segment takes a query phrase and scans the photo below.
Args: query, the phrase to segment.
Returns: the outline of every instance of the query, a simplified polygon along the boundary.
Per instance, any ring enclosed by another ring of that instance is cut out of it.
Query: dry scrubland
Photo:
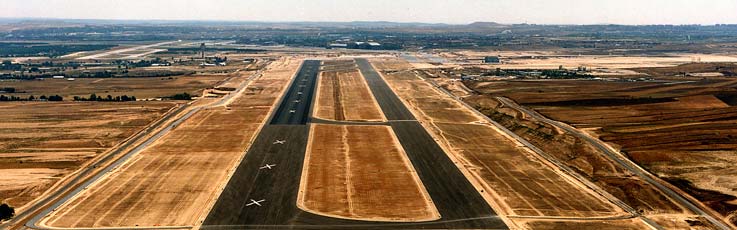
[[[503,64],[493,65],[488,66],[493,68],[516,69],[556,69],[561,65],[567,68],[576,68],[580,66],[585,66],[591,69],[620,69],[646,67],[658,67],[673,66],[697,60],[704,62],[737,62],[737,57],[733,56],[718,54],[701,54],[679,53],[672,53],[656,56],[649,56],[589,55],[580,55],[560,54],[560,52],[548,51],[511,51],[489,52],[464,51],[455,53],[458,55],[443,55],[448,57],[481,58],[485,56],[501,56]]]
[[[351,126],[314,124],[311,130],[310,141],[306,156],[305,169],[301,186],[298,206],[308,211],[333,217],[353,219],[389,221],[424,221],[438,219],[439,214],[421,183],[406,155],[389,126]]]
[[[734,223],[737,197],[734,165],[737,161],[734,155],[737,144],[737,107],[728,105],[734,100],[737,80],[722,77],[688,78],[676,84],[658,83],[575,81],[513,81],[476,83],[469,86],[488,95],[472,97],[467,100],[475,103],[486,112],[510,125],[539,143],[549,143],[551,139],[558,143],[569,142],[572,147],[546,145],[559,157],[609,189],[614,194],[646,213],[680,213],[678,209],[641,181],[629,179],[617,168],[594,154],[589,154],[576,138],[561,133],[547,126],[523,118],[515,111],[501,107],[490,95],[507,96],[518,102],[531,107],[550,118],[568,123],[578,128],[584,129],[619,148],[635,162],[703,202],[729,219]],[[670,77],[669,73],[682,74],[684,67],[646,70],[660,79]],[[713,69],[690,66],[686,71],[714,71]],[[515,123],[513,118],[522,120]]]
[[[72,100],[72,96],[78,96],[87,97],[93,93],[103,97],[107,95],[118,96],[124,95],[135,96],[139,99],[170,96],[178,93],[187,92],[194,95],[199,95],[203,89],[212,87],[220,83],[229,76],[224,75],[204,75],[200,76],[151,77],[131,78],[78,78],[73,81],[69,81],[65,79],[25,80],[21,81],[13,80],[0,80],[0,88],[9,87],[15,87],[16,91],[25,93],[17,93],[13,95],[22,97],[48,95],[59,95],[65,97],[65,100]]]
[[[333,61],[326,61],[323,65],[323,71],[320,76],[317,93],[314,116],[318,118],[332,120],[363,121],[380,121],[385,119],[369,89],[367,84],[355,65],[352,60],[339,62]]]
[[[114,103],[78,102],[5,102],[0,104],[0,157],[0,185],[0,200],[16,207],[20,207],[39,196],[62,178],[79,168],[91,159],[108,150],[161,116],[177,103],[171,102],[136,102]]]
[[[392,68],[391,73],[384,72],[384,77],[391,86],[425,125],[430,127],[430,131],[441,139],[440,143],[444,145],[459,162],[456,162],[470,171],[470,179],[481,185],[486,197],[496,203],[500,214],[510,217],[517,225],[529,227],[526,222],[513,219],[521,216],[538,217],[576,217],[580,218],[627,215],[622,210],[601,198],[550,167],[506,137],[499,131],[472,112],[420,79],[410,71],[396,72],[392,71],[405,66],[395,59],[382,59],[372,61],[378,69]],[[624,225],[636,228],[637,225],[626,223]]]
[[[198,112],[145,150],[93,185],[74,199],[69,201],[46,219],[45,224],[54,227],[120,227],[143,226],[184,226],[193,225],[203,214],[211,201],[217,197],[219,187],[225,183],[229,172],[240,160],[257,130],[265,120],[275,102],[300,64],[297,60],[276,61],[263,76],[249,85],[242,95],[233,101],[227,108],[223,107],[209,108]]]

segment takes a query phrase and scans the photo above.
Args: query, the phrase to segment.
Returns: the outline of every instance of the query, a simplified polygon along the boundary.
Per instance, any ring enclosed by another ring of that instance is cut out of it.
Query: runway
[[[270,121],[262,130],[203,223],[201,229],[241,229],[245,228],[272,229],[292,228],[301,229],[356,229],[403,228],[407,229],[428,228],[442,229],[463,228],[486,229],[508,229],[505,225],[481,196],[425,130],[414,118],[410,112],[365,59],[357,59],[359,67],[386,116],[389,124],[395,132],[441,215],[441,220],[421,222],[386,222],[350,220],[321,216],[303,211],[296,207],[302,169],[310,124],[309,116],[313,100],[312,96],[317,78],[320,61],[305,61]],[[251,201],[264,200],[257,205]],[[263,167],[267,165],[275,165],[270,169]],[[301,101],[297,104],[293,103],[296,99]],[[297,99],[295,95],[305,95]]]
[[[297,74],[290,87],[283,97],[281,102],[270,122],[270,124],[275,125],[281,124],[302,125],[306,124],[310,116],[310,110],[317,80],[316,80],[320,65],[320,61],[314,60],[306,60]]]

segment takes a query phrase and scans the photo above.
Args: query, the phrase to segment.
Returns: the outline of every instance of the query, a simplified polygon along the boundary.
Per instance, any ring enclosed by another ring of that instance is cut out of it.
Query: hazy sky
[[[348,0],[0,0],[0,18],[64,18],[87,19],[144,19],[207,20],[282,21],[381,21],[414,22],[468,23],[476,21],[490,21],[506,23],[566,24],[596,24],[605,23],[628,24],[705,24],[728,23],[737,24],[737,0],[362,0],[358,1]]]

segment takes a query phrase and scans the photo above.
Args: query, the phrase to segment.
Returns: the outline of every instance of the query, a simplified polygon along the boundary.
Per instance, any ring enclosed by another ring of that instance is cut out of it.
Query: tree
[[[176,94],[171,97],[172,100],[192,100],[191,95],[185,92],[186,93]]]
[[[0,205],[0,220],[8,220],[12,218],[15,214],[14,208],[4,203]]]
[[[30,95],[28,99],[30,101],[34,101],[35,99],[36,98],[32,95]]]
[[[88,100],[93,101],[97,100],[97,95],[94,93],[92,93],[88,99]]]
[[[62,97],[58,95],[53,95],[55,96],[49,96],[48,100],[51,101],[63,101],[63,97]]]

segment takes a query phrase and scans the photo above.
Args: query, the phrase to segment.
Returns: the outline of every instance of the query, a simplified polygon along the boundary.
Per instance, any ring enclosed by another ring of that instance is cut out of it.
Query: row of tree
[[[63,97],[58,95],[49,96],[43,95],[39,97],[38,98],[32,95],[26,98],[25,97],[11,96],[0,95],[0,101],[38,101],[36,100],[45,101],[63,101]]]
[[[108,95],[105,97],[99,96],[93,93],[87,98],[78,96],[74,96],[74,101],[105,101],[120,102],[131,101],[135,101],[137,100],[135,96],[130,96],[126,95],[118,96],[113,97],[112,95]]]
[[[175,100],[192,100],[192,96],[189,94],[185,92],[185,93],[176,94],[170,97],[170,99]]]

